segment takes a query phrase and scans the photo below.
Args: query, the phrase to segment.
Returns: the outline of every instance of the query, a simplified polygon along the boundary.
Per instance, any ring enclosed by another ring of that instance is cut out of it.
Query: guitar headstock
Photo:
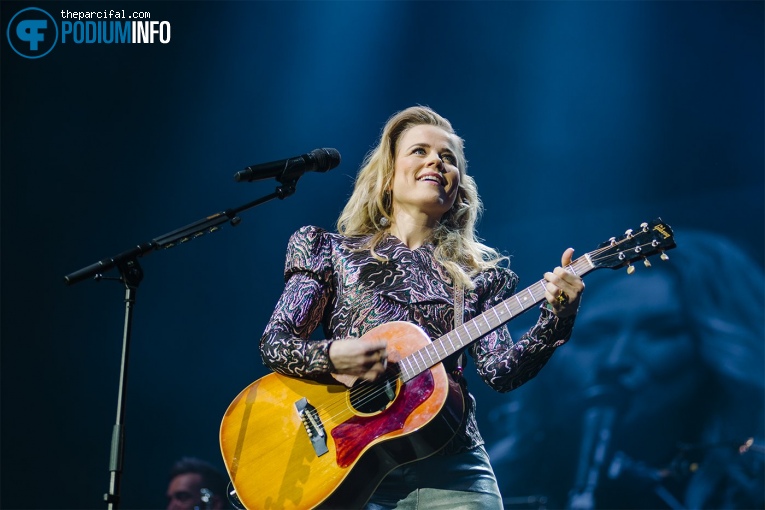
[[[635,270],[631,263],[637,260],[642,260],[646,266],[651,266],[648,257],[659,254],[664,261],[669,258],[664,252],[676,247],[671,227],[657,218],[651,222],[641,224],[639,230],[628,230],[620,238],[613,238],[599,245],[597,249],[588,254],[588,259],[594,268],[607,268],[616,269],[627,266],[630,274]]]

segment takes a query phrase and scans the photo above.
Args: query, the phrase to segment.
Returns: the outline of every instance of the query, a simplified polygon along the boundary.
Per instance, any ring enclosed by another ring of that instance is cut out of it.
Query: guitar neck
[[[496,329],[543,301],[546,289],[544,280],[540,280],[444,335],[419,350],[400,360],[399,365],[402,380],[406,382],[492,331]],[[574,261],[565,269],[577,275],[583,276],[596,268],[591,262],[589,252]]]
[[[399,363],[401,378],[405,382],[441,362],[449,356],[543,301],[546,289],[545,280],[540,280],[462,325],[402,359]],[[628,230],[618,239],[614,237],[603,243],[596,249],[581,256],[566,267],[567,270],[581,277],[595,269],[604,268],[616,269],[641,259],[649,266],[647,257],[661,253],[661,259],[668,260],[665,251],[676,247],[671,227],[658,218],[650,223],[642,223],[638,231]]]

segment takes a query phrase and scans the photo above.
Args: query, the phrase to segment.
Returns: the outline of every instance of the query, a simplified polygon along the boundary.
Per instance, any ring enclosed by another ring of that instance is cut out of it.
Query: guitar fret
[[[424,358],[421,352],[421,350],[418,350],[417,352],[420,356],[425,367],[422,369],[427,368],[427,363],[426,363]],[[419,362],[418,364],[418,369],[419,367]]]
[[[412,356],[410,359],[410,367],[412,368],[413,374],[419,373],[422,370],[419,365],[419,362]]]
[[[433,344],[429,344],[425,349],[427,352],[428,356],[430,359],[430,363],[432,364],[434,359],[433,354],[430,352],[435,348]]]
[[[477,322],[473,321],[471,321],[467,327],[465,328],[469,327],[473,329],[473,331],[471,335],[471,337],[476,338],[482,333],[478,327]]]
[[[428,351],[429,346],[426,346],[418,350],[419,354],[426,368],[429,364],[427,360],[426,355],[429,354]]]
[[[410,356],[409,359],[409,368],[411,372],[411,377],[413,377],[420,372],[419,364],[418,364],[414,358]]]
[[[529,294],[531,295],[532,301],[536,301],[536,298],[532,291],[531,287],[530,287],[527,289]]]
[[[487,326],[487,331],[483,332],[482,330],[482,333],[487,333],[493,329],[492,326],[488,320],[488,318],[484,312],[481,316],[484,320]]]
[[[458,327],[453,330],[453,332],[457,337],[460,347],[464,344],[459,333],[459,330],[463,328],[462,327]],[[451,335],[447,333],[446,338],[449,341],[452,348],[452,352],[456,352],[458,349],[456,348],[451,340]]]
[[[408,370],[404,364],[409,362],[409,361],[407,357],[400,359],[399,366],[399,368],[404,380],[409,380],[412,376],[412,374],[410,374],[410,370]]]
[[[434,344],[430,344],[431,350],[432,352],[431,357],[431,361],[433,364],[433,361],[437,362],[448,354],[446,350],[442,345],[441,347],[443,352],[439,353],[439,344],[432,343]]]

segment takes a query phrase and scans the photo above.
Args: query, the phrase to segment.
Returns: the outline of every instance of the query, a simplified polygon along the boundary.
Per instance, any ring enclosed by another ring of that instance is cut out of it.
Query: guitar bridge
[[[307,398],[303,398],[295,402],[295,406],[316,454],[318,456],[328,453],[327,440],[326,432],[315,407],[308,403]]]

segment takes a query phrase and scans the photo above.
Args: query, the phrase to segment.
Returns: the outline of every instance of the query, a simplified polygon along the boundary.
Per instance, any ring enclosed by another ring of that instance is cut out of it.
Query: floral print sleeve
[[[332,267],[331,262],[331,245],[323,230],[315,227],[303,227],[292,236],[288,245],[285,267],[285,288],[277,304],[260,342],[260,354],[265,365],[280,374],[313,379],[322,379],[332,370],[328,353],[331,340],[312,340],[308,338],[319,325],[331,294]]]
[[[561,319],[556,316],[543,304],[540,308],[541,312],[537,323],[516,342],[512,340],[507,327],[500,328],[487,335],[474,344],[470,351],[474,359],[479,376],[492,388],[500,392],[505,392],[515,389],[536,376],[549,359],[556,348],[570,339],[574,323],[575,315]],[[499,268],[485,273],[477,281],[477,313],[482,313],[513,295],[519,279],[511,270]]]

